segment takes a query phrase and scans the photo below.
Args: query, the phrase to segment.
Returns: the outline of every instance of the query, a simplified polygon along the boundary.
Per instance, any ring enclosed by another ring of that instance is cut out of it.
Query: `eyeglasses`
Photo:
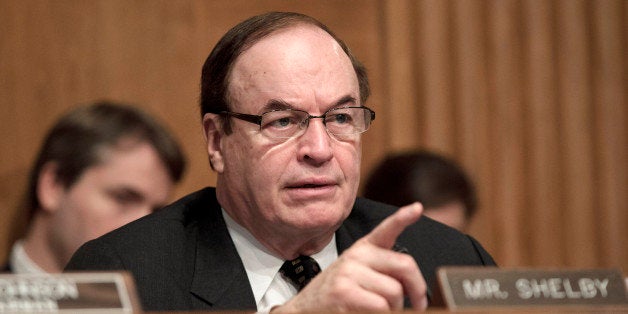
[[[322,115],[318,116],[314,116],[305,111],[294,109],[283,109],[266,112],[261,115],[254,115],[224,111],[220,113],[226,115],[242,120],[256,124],[260,126],[260,132],[267,137],[284,139],[301,136],[307,128],[311,119],[322,119],[324,125],[328,133],[337,137],[341,137],[365,132],[369,128],[371,123],[375,118],[375,112],[367,107],[361,106],[359,107],[347,107],[333,108],[327,111]]]

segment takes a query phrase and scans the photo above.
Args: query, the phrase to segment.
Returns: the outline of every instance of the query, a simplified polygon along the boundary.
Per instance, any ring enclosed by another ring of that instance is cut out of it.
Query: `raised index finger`
[[[423,212],[423,206],[419,203],[415,203],[402,207],[393,214],[385,219],[366,236],[367,241],[379,247],[387,249],[392,248],[395,243],[397,238],[404,229],[418,220]]]

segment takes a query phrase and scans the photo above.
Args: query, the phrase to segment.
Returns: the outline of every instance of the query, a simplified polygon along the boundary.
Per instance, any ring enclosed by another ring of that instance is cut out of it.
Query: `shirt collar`
[[[18,274],[45,274],[46,272],[33,261],[27,254],[24,248],[23,241],[19,240],[13,245],[9,261],[13,273]]]
[[[235,245],[237,251],[243,263],[256,300],[257,305],[268,289],[274,277],[277,273],[284,262],[283,259],[275,256],[263,245],[246,229],[230,217],[223,209],[222,213],[230,235]],[[334,234],[331,240],[320,252],[316,253],[311,256],[318,262],[321,269],[326,269],[338,256]]]

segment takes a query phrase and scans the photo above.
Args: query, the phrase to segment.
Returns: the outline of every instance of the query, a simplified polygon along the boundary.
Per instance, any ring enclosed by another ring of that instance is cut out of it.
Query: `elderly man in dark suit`
[[[167,208],[84,245],[68,263],[67,270],[130,270],[134,276],[145,310],[249,310],[282,312],[338,310],[400,310],[406,305],[418,309],[426,309],[437,266],[446,265],[494,265],[491,256],[472,238],[422,216],[421,204],[413,204],[400,208],[356,198],[360,178],[361,134],[367,130],[376,114],[364,105],[369,93],[366,72],[342,41],[324,25],[312,18],[301,14],[273,12],[248,19],[232,29],[220,40],[207,59],[202,72],[201,108],[210,164],[218,174],[216,188],[207,188],[183,198]]]

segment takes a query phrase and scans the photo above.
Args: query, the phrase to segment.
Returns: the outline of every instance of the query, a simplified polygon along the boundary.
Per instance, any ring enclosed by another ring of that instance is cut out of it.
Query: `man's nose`
[[[300,141],[299,146],[299,159],[320,164],[325,162],[331,159],[333,155],[333,151],[331,145],[331,141],[332,139],[325,126],[322,118],[315,117],[309,119],[308,124],[304,132],[298,140]]]

